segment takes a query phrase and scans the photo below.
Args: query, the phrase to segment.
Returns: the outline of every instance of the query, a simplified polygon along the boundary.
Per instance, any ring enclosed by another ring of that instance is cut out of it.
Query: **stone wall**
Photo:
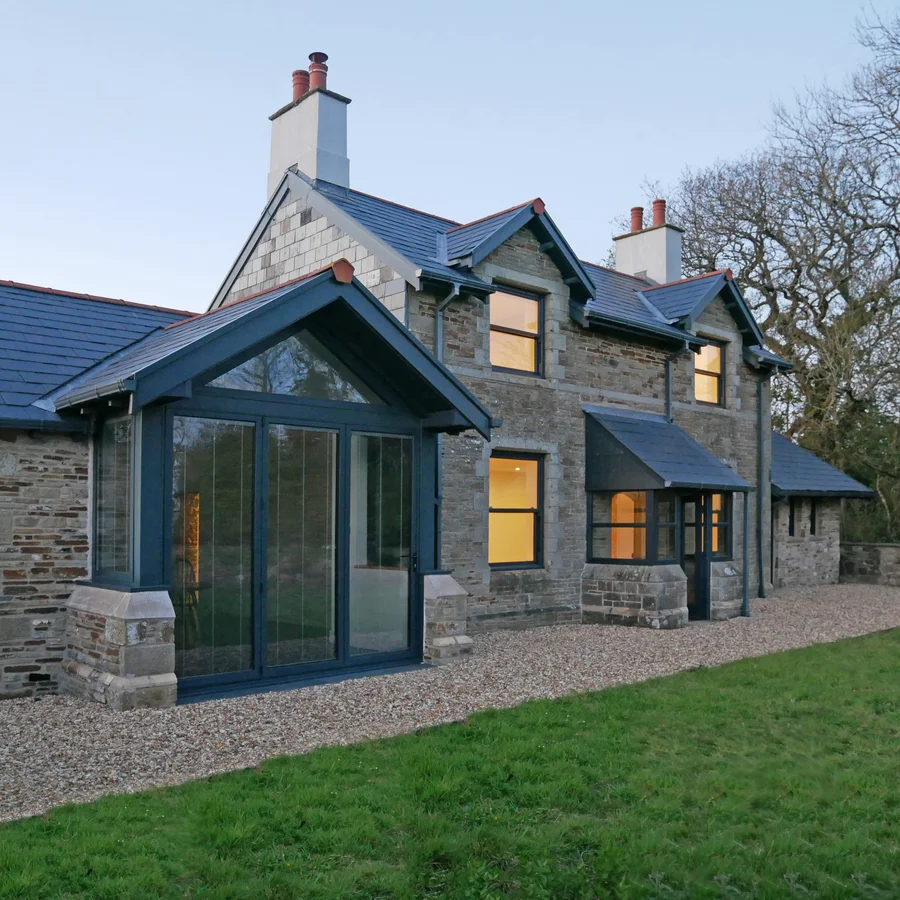
[[[743,598],[743,564],[735,561],[728,561],[712,560],[710,564],[710,619],[717,621],[740,616]],[[737,546],[734,553],[738,553]]]
[[[89,441],[59,433],[0,430],[0,697],[29,696],[56,691],[65,647],[64,638],[67,602],[74,579],[87,575],[88,557],[88,497]]]
[[[582,573],[581,596],[584,623],[591,624],[637,625],[659,629],[672,629],[688,625],[687,588],[685,573],[678,564],[647,566],[604,564],[586,564]]]
[[[816,498],[816,535],[810,534],[810,498],[796,498],[795,535],[789,536],[789,505],[787,501],[777,504],[774,511],[775,568],[774,583],[776,588],[801,585],[834,584],[838,582],[841,555],[840,532],[841,501]]]
[[[900,544],[879,544],[841,543],[840,548],[840,582],[849,582],[887,585],[900,587]]]
[[[290,193],[284,200],[226,296],[225,304],[299,278],[344,257],[353,265],[355,277],[377,297],[403,322],[406,314],[406,285],[403,279],[374,255],[301,199],[292,199]]]

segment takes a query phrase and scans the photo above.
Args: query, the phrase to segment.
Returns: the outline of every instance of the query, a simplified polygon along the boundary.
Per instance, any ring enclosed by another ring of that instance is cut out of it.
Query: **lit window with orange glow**
[[[488,561],[492,566],[540,565],[541,542],[542,461],[540,457],[508,454],[494,454],[490,460],[489,485],[489,518]]]
[[[648,558],[647,535],[647,493],[643,491],[630,491],[611,494],[593,494],[591,505],[592,543],[591,554],[593,558],[624,560],[644,560]]]
[[[541,333],[542,303],[540,299],[499,292],[491,294],[489,301],[490,313],[490,357],[492,368],[538,375],[541,371]]]
[[[694,366],[694,392],[696,401],[712,405],[724,406],[724,344],[710,343],[702,348],[695,357]]]

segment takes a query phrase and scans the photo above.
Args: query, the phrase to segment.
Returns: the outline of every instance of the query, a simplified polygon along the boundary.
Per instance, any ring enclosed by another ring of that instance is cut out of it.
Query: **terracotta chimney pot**
[[[292,77],[293,83],[293,101],[297,100],[309,91],[310,78],[309,71],[300,69],[302,70],[295,70]]]
[[[643,230],[643,218],[644,208],[640,206],[631,207],[631,232],[637,232]]]
[[[652,204],[653,212],[653,223],[654,227],[666,224],[666,200],[662,199],[655,199]]]
[[[309,71],[309,77],[310,81],[309,86],[310,90],[314,90],[318,88],[326,89],[326,85],[328,68],[326,62],[328,58],[327,54],[320,52],[314,52],[309,55],[310,62]]]

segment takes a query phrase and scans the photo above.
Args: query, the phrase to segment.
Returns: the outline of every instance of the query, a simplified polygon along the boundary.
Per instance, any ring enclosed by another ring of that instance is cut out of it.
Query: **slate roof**
[[[343,212],[353,218],[422,271],[424,277],[447,282],[457,282],[472,290],[489,293],[492,285],[463,268],[448,265],[450,261],[467,257],[480,245],[498,233],[534,200],[465,224],[410,208],[367,194],[318,180],[312,186]],[[684,332],[674,325],[681,317],[694,309],[708,292],[718,293],[727,282],[724,271],[656,288],[650,282],[573,258],[572,262],[576,268],[580,265],[589,277],[595,291],[584,306],[587,317],[649,330],[667,338],[684,340]]]
[[[143,339],[71,381],[49,398],[57,409],[125,390],[125,382],[205,336],[247,315],[297,287],[297,282],[292,283],[201,315],[194,315],[179,322],[175,325],[149,334]]]
[[[747,482],[676,425],[660,415],[606,406],[584,406],[583,411],[604,427],[627,452],[658,476],[666,487],[685,488],[706,488],[733,491],[744,491],[749,489]]]
[[[772,444],[771,478],[773,493],[780,496],[861,497],[873,497],[875,492],[780,434],[772,432]]]
[[[459,225],[455,221],[419,211],[366,194],[317,180],[314,188],[346,214],[351,216],[428,275],[434,275],[443,280],[460,282],[483,292],[490,292],[490,286],[483,280],[447,265],[442,253],[443,237],[449,229]]]
[[[32,403],[106,357],[140,340],[153,331],[191,315],[183,311],[154,307],[0,280],[0,420],[50,422],[59,419],[50,412],[32,407]]]
[[[634,323],[658,330],[663,333],[684,340],[685,334],[671,326],[655,307],[642,297],[641,291],[650,285],[648,281],[587,262],[581,261],[596,289],[594,298],[587,302],[586,308],[589,313],[595,312],[602,316],[620,320],[626,323]]]
[[[643,290],[644,296],[662,315],[669,322],[674,322],[689,315],[710,295],[715,296],[725,286],[726,278],[725,271],[709,273],[708,274],[660,286],[647,285]]]
[[[452,227],[447,233],[447,259],[454,259],[464,257],[471,253],[481,242],[492,235],[505,224],[515,217],[532,200],[528,202],[464,225]]]

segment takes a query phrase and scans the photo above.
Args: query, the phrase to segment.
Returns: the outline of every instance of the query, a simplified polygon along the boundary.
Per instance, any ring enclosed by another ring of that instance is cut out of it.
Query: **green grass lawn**
[[[0,827],[0,898],[378,898],[783,897],[900,897],[900,631],[686,673],[639,685],[477,715],[465,722],[392,739],[275,760],[260,768],[178,787],[56,810],[47,816]]]

